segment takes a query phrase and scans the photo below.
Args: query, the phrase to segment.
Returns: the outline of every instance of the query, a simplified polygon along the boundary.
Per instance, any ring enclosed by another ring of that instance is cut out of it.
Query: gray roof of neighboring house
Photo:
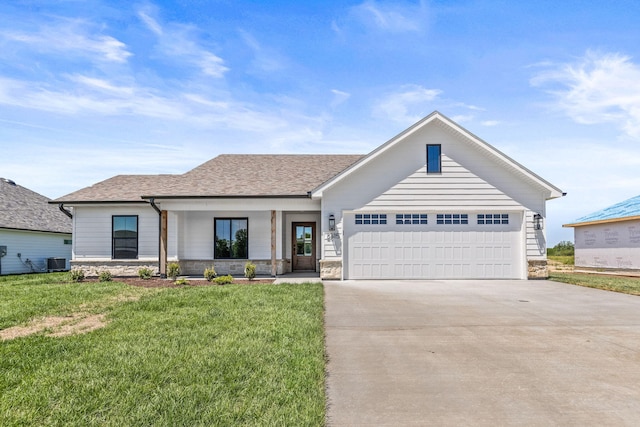
[[[278,197],[304,196],[317,187],[354,163],[361,159],[364,155],[220,155],[181,175],[119,175],[59,198],[57,202],[71,203],[96,202],[124,202],[141,201],[141,197],[176,198],[203,197]]]
[[[591,213],[576,220],[572,224],[567,224],[564,226],[573,226],[586,225],[594,223],[602,223],[618,221],[640,217],[640,196],[636,196],[610,206],[601,210]]]
[[[72,233],[72,220],[59,210],[58,206],[49,204],[50,199],[26,188],[16,184],[8,179],[0,178],[0,228],[61,233]]]

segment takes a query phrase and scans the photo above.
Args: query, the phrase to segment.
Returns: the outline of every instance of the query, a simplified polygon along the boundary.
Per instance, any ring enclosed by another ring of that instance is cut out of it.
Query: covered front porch
[[[306,272],[315,274],[320,271],[320,262],[322,250],[321,239],[321,216],[319,203],[308,198],[270,199],[259,199],[181,200],[153,200],[152,204],[159,214],[159,274],[166,277],[168,264],[174,262],[179,263],[182,274],[195,276],[202,275],[205,269],[213,266],[219,275],[243,276],[246,262],[250,261],[256,265],[256,274],[273,277],[295,272]],[[274,207],[267,210],[265,206]]]

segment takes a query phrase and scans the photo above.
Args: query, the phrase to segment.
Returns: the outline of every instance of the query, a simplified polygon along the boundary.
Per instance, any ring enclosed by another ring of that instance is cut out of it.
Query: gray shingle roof
[[[221,155],[181,175],[119,175],[55,200],[63,203],[84,202],[111,202],[140,201],[142,196],[151,197],[224,197],[305,196],[312,190],[362,158],[362,155]]]
[[[180,175],[118,175],[113,177],[56,199],[57,202],[62,202],[66,203],[75,202],[141,202],[141,196],[147,193],[156,191],[159,188],[172,188],[171,182],[182,176]]]
[[[11,181],[0,178],[0,228],[16,229],[23,230],[68,233],[72,233],[72,220],[60,211],[58,206],[49,204],[50,199],[19,185],[15,184]]]

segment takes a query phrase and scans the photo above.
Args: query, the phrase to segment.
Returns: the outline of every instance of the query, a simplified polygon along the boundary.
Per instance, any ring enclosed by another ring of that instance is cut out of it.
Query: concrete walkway
[[[328,409],[327,425],[332,426],[499,426],[607,426],[640,425],[640,297],[545,281],[346,281],[325,283]]]

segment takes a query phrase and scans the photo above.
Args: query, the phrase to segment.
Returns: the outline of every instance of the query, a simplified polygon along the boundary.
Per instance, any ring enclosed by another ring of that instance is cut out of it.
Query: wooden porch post
[[[160,217],[161,224],[160,229],[160,246],[159,251],[160,263],[159,261],[160,269],[160,274],[161,278],[167,278],[167,241],[168,219],[168,215],[166,210],[162,210]]]
[[[274,278],[277,272],[276,253],[276,234],[277,236],[276,229],[276,211],[271,209],[271,274]]]

